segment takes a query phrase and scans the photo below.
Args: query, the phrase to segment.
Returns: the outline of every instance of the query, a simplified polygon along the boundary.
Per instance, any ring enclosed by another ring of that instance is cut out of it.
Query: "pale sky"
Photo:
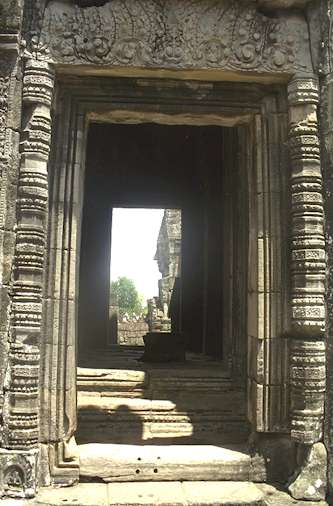
[[[113,209],[112,230],[111,257],[111,280],[115,280],[120,276],[125,276],[133,280],[139,293],[143,295],[145,299],[158,295],[158,280],[161,276],[158,270],[157,263],[154,259],[156,251],[156,244],[160,227],[164,212],[164,209],[141,209],[117,208]]]

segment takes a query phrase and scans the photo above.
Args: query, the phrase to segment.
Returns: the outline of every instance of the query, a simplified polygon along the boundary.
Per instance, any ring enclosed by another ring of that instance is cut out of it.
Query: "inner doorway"
[[[80,353],[77,380],[78,404],[78,428],[76,436],[80,452],[80,471],[83,476],[103,477],[104,469],[90,466],[94,455],[127,455],[131,481],[143,479],[151,472],[151,458],[155,463],[156,479],[172,479],[181,465],[184,479],[188,476],[210,479],[205,467],[199,469],[192,461],[208,448],[207,462],[213,458],[218,476],[225,476],[225,444],[244,444],[248,436],[249,427],[246,416],[245,366],[235,381],[229,367],[232,353],[244,360],[246,354],[235,351],[239,344],[246,347],[244,325],[247,307],[239,302],[246,297],[246,241],[238,248],[241,233],[246,235],[246,214],[242,217],[235,211],[240,204],[247,209],[243,186],[238,184],[236,195],[231,192],[237,177],[230,157],[225,157],[225,152],[233,153],[232,144],[225,141],[231,129],[214,126],[165,125],[146,123],[142,124],[91,124],[88,137],[81,244],[78,343]],[[181,214],[180,265],[177,329],[185,344],[185,354],[182,360],[142,361],[142,350],[108,341],[110,274],[110,240],[112,225],[112,208],[144,209],[148,207]],[[173,459],[170,445],[176,446],[181,461],[174,463],[174,471],[170,474],[164,460]],[[107,478],[119,480],[119,461],[112,457]],[[238,341],[233,341],[233,324],[243,333]],[[238,312],[238,318],[234,318],[234,307]],[[233,457],[238,463],[239,451]],[[246,465],[251,461],[246,453]],[[242,292],[240,280],[244,283]]]
[[[116,125],[94,124],[90,129],[88,140],[81,247],[78,334],[79,357],[92,348],[104,349],[110,341],[109,315],[110,305],[110,240],[112,225],[112,209],[119,207],[143,208],[150,207],[181,211],[182,221],[181,254],[181,321],[188,351],[205,354],[218,359],[223,358],[223,287],[224,265],[227,259],[228,251],[224,244],[229,233],[223,210],[223,175],[222,148],[223,128],[211,126],[162,125],[152,124],[128,125],[120,124]]]

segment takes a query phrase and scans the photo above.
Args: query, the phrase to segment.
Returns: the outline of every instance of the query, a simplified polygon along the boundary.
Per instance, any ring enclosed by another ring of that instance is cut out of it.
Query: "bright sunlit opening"
[[[164,212],[164,209],[120,208],[114,208],[112,222],[111,253],[111,280],[113,281],[120,277],[124,276],[133,280],[138,292],[145,300],[154,296],[158,295],[158,281],[161,276],[158,269],[157,263],[154,259],[156,251],[158,236]]]

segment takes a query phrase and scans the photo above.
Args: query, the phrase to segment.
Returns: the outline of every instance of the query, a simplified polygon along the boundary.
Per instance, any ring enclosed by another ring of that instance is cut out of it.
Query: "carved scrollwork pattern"
[[[326,375],[325,364],[325,343],[321,340],[317,341],[311,340],[295,340],[291,340],[291,358],[290,377],[292,392],[291,402],[292,420],[292,432],[293,438],[300,442],[309,443],[320,440],[322,436],[322,427],[324,412],[325,388],[325,379]]]
[[[292,201],[292,324],[294,332],[311,336],[319,336],[323,334],[325,329],[325,242],[323,225],[324,217],[322,190],[322,180],[317,119],[318,85],[315,80],[298,79],[291,82],[288,89],[290,106],[290,123],[289,140],[292,169],[291,179]]]
[[[293,336],[290,355],[291,365],[291,425],[292,435],[298,442],[311,443],[318,441],[322,435],[322,424],[324,405],[325,373],[325,347],[322,339],[325,331],[325,279],[326,263],[324,229],[324,216],[322,192],[322,180],[317,120],[318,84],[316,79],[295,79],[290,83],[288,88],[290,119],[289,139],[291,162],[292,235],[292,265],[291,323]]]
[[[153,67],[214,68],[268,72],[285,72],[294,69],[311,69],[311,63],[305,52],[299,57],[300,48],[304,41],[304,33],[308,33],[301,19],[290,16],[285,19],[269,18],[258,12],[254,4],[246,4],[231,0],[224,0],[218,3],[211,0],[184,2],[148,0],[113,0],[100,7],[81,8],[70,2],[63,3],[59,1],[50,2],[45,12],[41,30],[31,30],[30,47],[55,62],[67,64],[83,63],[99,65],[127,65]]]
[[[5,155],[6,137],[6,124],[8,112],[8,100],[9,82],[10,78],[7,76],[5,77],[0,77],[0,156],[2,159]]]
[[[30,59],[26,64],[23,85],[23,126],[20,143],[21,159],[18,192],[16,243],[12,292],[9,362],[6,384],[3,443],[5,448],[13,450],[28,450],[37,447],[39,438],[39,346],[41,335],[42,287],[48,191],[47,166],[50,145],[51,127],[50,109],[53,85],[53,73],[47,63]]]
[[[18,498],[25,498],[34,497],[36,490],[36,474],[37,456],[38,450],[28,451],[30,452],[18,451],[14,454],[7,450],[0,449],[0,487],[3,494]]]

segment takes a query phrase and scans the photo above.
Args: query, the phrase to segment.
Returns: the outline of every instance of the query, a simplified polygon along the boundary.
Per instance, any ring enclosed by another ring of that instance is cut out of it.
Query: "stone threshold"
[[[1,502],[1,506],[296,506],[328,506],[325,501],[314,502],[310,501],[296,501],[287,494],[270,485],[262,484],[254,484],[250,482],[200,482],[152,482],[118,483],[103,484],[99,483],[81,483],[75,486],[67,488],[42,488],[35,499],[25,500],[6,499]]]
[[[92,480],[101,479],[106,482],[131,482],[154,481],[161,482],[170,481],[174,482],[185,481],[222,481],[235,480],[239,482],[264,481],[265,475],[265,468],[263,460],[253,459],[244,448],[234,446],[229,448],[212,445],[146,445],[100,444],[93,443],[79,446],[80,476]]]

